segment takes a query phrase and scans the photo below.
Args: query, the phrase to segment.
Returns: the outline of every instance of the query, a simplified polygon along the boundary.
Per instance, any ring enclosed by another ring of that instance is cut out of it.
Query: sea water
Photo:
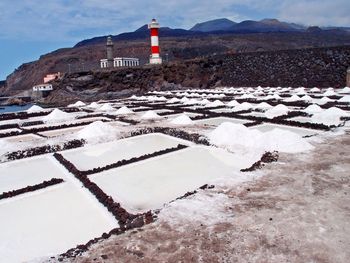
[[[33,105],[31,104],[25,104],[27,105],[20,106],[16,105],[8,106],[0,106],[0,114],[5,113],[16,112],[20,111],[24,111],[28,109]]]

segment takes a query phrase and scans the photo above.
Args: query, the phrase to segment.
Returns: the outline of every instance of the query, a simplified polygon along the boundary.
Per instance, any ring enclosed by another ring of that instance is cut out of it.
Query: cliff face
[[[160,42],[162,55],[168,54],[169,60],[173,62],[222,54],[231,54],[261,51],[271,51],[291,49],[345,45],[350,45],[350,34],[328,31],[317,33],[293,32],[285,33],[237,34],[230,34],[212,35],[189,37],[178,37],[166,38],[161,36]],[[105,48],[104,44],[82,46],[71,48],[61,49],[43,56],[37,61],[25,64],[21,66],[7,78],[7,83],[6,88],[0,90],[0,95],[4,94],[9,95],[18,94],[31,89],[33,85],[41,83],[46,74],[59,71],[65,73],[92,70],[96,71],[99,67],[99,60],[105,57]],[[115,56],[140,57],[141,63],[145,63],[148,59],[150,51],[149,42],[148,38],[133,40],[120,40],[115,42],[114,52]]]
[[[260,86],[323,87],[345,87],[346,71],[350,63],[350,46],[340,47],[282,51],[270,52],[259,52],[224,56],[218,55],[211,59],[198,59],[181,62],[175,62],[159,66],[138,68],[120,69],[109,72],[89,72],[66,75],[62,80],[54,82],[54,90],[46,99],[45,103],[68,103],[79,99],[88,101],[106,98],[112,98],[140,93],[149,90],[172,89],[185,87],[206,88],[217,86]]]

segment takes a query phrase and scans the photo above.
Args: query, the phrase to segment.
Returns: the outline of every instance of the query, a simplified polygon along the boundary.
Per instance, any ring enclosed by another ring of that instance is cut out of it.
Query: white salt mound
[[[279,104],[274,107],[268,110],[264,113],[267,118],[273,118],[279,116],[286,115],[289,111],[288,107],[282,104]]]
[[[234,107],[239,105],[240,103],[235,100],[230,101],[227,105],[229,107]]]
[[[176,103],[180,101],[181,100],[177,98],[174,98],[170,99],[166,102],[170,104],[171,103]]]
[[[286,102],[291,102],[300,101],[301,100],[299,96],[295,95],[293,95],[290,97],[285,99]]]
[[[253,108],[252,104],[248,103],[249,102],[245,102],[243,103],[238,105],[234,107],[233,111],[238,112],[236,111],[241,111],[248,110],[252,108]]]
[[[100,110],[105,111],[114,111],[115,109],[108,103],[104,104],[103,104],[100,109]]]
[[[148,111],[141,116],[141,119],[147,120],[156,119],[158,119],[162,117],[160,116],[155,112],[151,110]]]
[[[224,106],[225,105],[222,101],[218,100],[214,100],[216,101],[211,102],[206,105],[206,107],[213,107]]]
[[[82,107],[87,105],[85,103],[81,101],[77,101],[77,102],[73,104],[77,107]]]
[[[315,93],[322,91],[318,88],[316,87],[315,87],[311,89],[310,92]]]
[[[332,90],[328,90],[322,94],[324,95],[322,96],[333,96],[337,94]]]
[[[337,101],[342,102],[346,102],[350,103],[350,95],[345,95],[347,96],[344,96],[340,99]]]
[[[104,139],[102,140],[107,140],[111,139],[116,136],[115,129],[115,128],[106,123],[105,123],[101,121],[95,121],[84,128],[77,133],[77,137],[80,138],[86,139],[89,141],[93,139],[102,138]]]
[[[344,94],[350,93],[350,87],[345,87],[338,92],[343,94],[346,93]]]
[[[341,121],[340,122],[340,117],[344,117],[349,116],[349,113],[343,110],[336,107],[332,107],[319,113],[313,115],[312,118],[312,122],[319,123],[327,125],[339,125]]]
[[[125,106],[122,107],[116,111],[117,116],[118,115],[122,115],[131,114],[134,112],[132,110]]]
[[[318,113],[323,111],[323,109],[319,106],[315,104],[311,105],[304,109],[303,111],[310,114]]]
[[[269,104],[265,102],[262,102],[260,103],[259,104],[255,106],[255,108],[260,109],[269,109],[273,107]]]
[[[177,117],[170,121],[171,124],[178,125],[190,125],[194,123],[186,114],[181,114],[181,115]]]
[[[54,109],[51,113],[44,117],[43,116],[43,121],[46,122],[60,122],[75,119],[73,118],[75,117],[70,114],[62,111],[58,109]]]
[[[241,124],[237,124],[226,122],[223,123],[208,135],[210,142],[215,145],[221,147],[234,151],[243,147],[248,151],[252,152],[261,151],[259,152],[278,150],[276,151],[291,153],[301,152],[309,150],[314,147],[299,135],[289,131],[281,129],[275,129],[263,133],[255,129],[248,128]]]
[[[41,107],[36,105],[35,105],[31,106],[26,112],[29,113],[40,112],[45,110]]]
[[[98,103],[94,102],[92,102],[92,103],[87,106],[87,107],[95,109],[99,108],[100,106]]]
[[[207,99],[201,99],[203,100],[199,101],[199,104],[202,105],[206,105],[210,103],[211,102]]]

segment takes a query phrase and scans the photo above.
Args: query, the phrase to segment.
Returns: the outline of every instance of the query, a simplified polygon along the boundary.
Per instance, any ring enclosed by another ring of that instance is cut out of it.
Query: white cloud
[[[104,34],[115,34],[120,32],[131,31],[148,22],[151,18],[156,17],[160,21],[162,26],[188,28],[199,22],[221,17],[226,17],[236,21],[253,18],[241,15],[235,5],[246,6],[251,10],[256,10],[270,18],[275,15],[282,20],[306,24],[325,25],[350,26],[350,0],[326,0],[320,1],[308,0],[296,0],[292,1],[284,0],[199,0],[155,0],[151,1],[129,0],[77,0],[73,1],[67,0],[53,0],[49,1],[29,0],[14,0],[0,0],[0,38],[16,39],[25,38],[30,40],[43,39],[55,41],[57,38],[72,41]]]

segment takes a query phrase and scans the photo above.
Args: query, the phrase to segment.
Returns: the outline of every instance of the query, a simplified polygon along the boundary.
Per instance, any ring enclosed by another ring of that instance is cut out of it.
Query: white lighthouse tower
[[[159,34],[158,34],[160,26],[156,19],[152,19],[151,23],[147,25],[150,30],[151,36],[151,53],[152,53],[150,57],[150,64],[162,64],[162,58],[160,57],[159,42]]]

